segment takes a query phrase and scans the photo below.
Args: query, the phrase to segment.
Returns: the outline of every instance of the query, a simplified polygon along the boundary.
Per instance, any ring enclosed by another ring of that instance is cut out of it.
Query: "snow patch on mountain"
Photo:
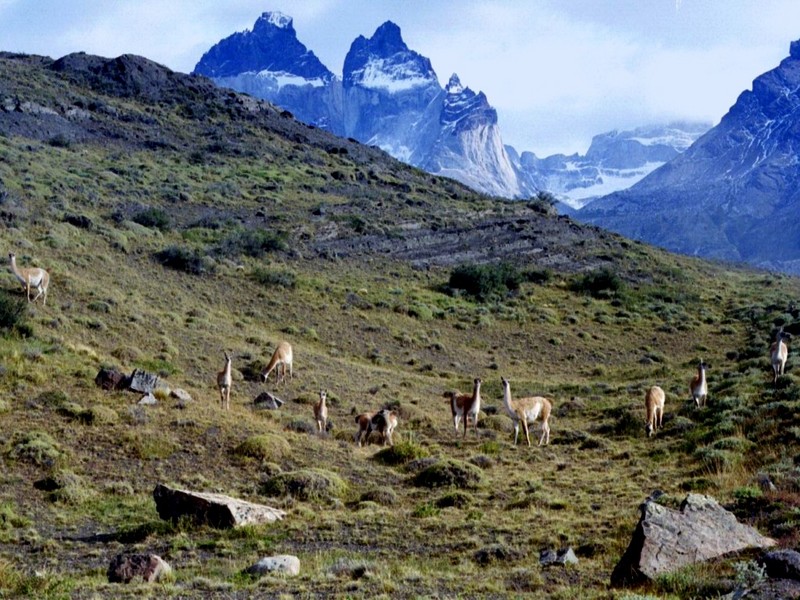
[[[361,69],[353,72],[352,77],[357,84],[368,89],[382,89],[390,93],[402,92],[417,87],[431,85],[431,79],[427,73],[421,73],[416,64],[412,63],[405,63],[395,64],[390,60],[373,58]]]

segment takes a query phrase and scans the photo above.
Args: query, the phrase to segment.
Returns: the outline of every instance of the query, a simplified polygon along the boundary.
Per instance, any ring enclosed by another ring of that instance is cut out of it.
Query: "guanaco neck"
[[[503,399],[505,408],[507,412],[512,419],[516,419],[518,415],[516,409],[513,404],[511,397],[510,386],[510,382],[503,380]]]
[[[17,266],[16,261],[15,255],[11,253],[10,258],[10,262],[12,271],[16,277],[21,283],[26,284],[27,282],[23,274]]]

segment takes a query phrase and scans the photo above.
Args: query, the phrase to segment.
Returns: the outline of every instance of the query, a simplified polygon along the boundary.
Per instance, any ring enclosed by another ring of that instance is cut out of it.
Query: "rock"
[[[131,390],[143,393],[152,393],[156,388],[158,384],[158,376],[138,369],[135,369],[131,376],[129,385],[128,386]]]
[[[612,587],[637,583],[673,571],[690,564],[704,561],[747,548],[764,548],[774,546],[776,542],[759,534],[755,529],[739,523],[733,514],[722,508],[712,497],[698,494],[688,494],[678,511],[660,505],[653,501],[646,501],[640,506],[641,516],[628,547],[611,575]]]
[[[253,565],[244,570],[244,573],[252,575],[262,575],[276,572],[294,576],[299,574],[300,568],[300,562],[298,557],[291,555],[277,555],[263,558]]]
[[[800,581],[800,553],[793,550],[778,550],[767,553],[763,558],[762,561],[766,568],[768,577],[779,579],[791,579]]]
[[[255,408],[260,409],[266,409],[275,410],[280,408],[284,403],[284,401],[269,392],[264,391],[254,399]]]
[[[221,494],[195,492],[170,488],[158,483],[153,492],[158,514],[162,519],[176,522],[182,517],[188,517],[196,522],[219,528],[233,528],[241,526],[271,522],[282,519],[286,515],[285,511],[237,499]]]
[[[114,369],[106,368],[101,368],[95,378],[95,384],[105,390],[118,390],[125,389],[129,386],[130,380],[125,374]]]
[[[767,579],[749,588],[742,588],[735,591],[722,597],[721,600],[800,600],[800,582],[794,580],[782,579]]]
[[[107,571],[108,581],[112,583],[130,583],[134,578],[141,577],[144,582],[157,582],[172,571],[171,567],[158,555],[150,554],[131,554],[127,555],[119,554],[111,562]]]
[[[545,567],[555,565],[577,564],[579,561],[572,548],[568,547],[569,548],[562,549],[556,552],[548,549],[540,552],[540,566]]]
[[[178,399],[179,403],[187,403],[192,402],[192,398],[190,394],[186,391],[180,388],[175,389],[171,390],[170,395],[172,397]]]
[[[157,400],[152,393],[147,393],[139,400],[137,404],[146,406],[155,405],[157,404]]]
[[[768,474],[764,473],[759,473],[756,478],[757,483],[764,492],[773,492],[777,490],[776,486],[774,484]]]
[[[563,548],[557,552],[550,550],[542,550],[539,554],[539,564],[544,567],[549,567],[555,565],[578,565],[578,559],[571,547]]]

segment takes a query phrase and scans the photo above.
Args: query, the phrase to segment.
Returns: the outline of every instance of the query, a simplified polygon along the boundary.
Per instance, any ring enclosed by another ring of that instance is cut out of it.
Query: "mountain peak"
[[[449,94],[460,94],[464,89],[457,74],[453,73],[450,78],[448,83],[445,88],[445,91]]]
[[[254,32],[261,28],[268,27],[293,31],[293,18],[278,11],[273,11],[271,12],[264,12],[256,22],[253,29]]]
[[[407,46],[403,40],[400,27],[391,21],[386,21],[376,29],[371,41],[387,54],[397,52],[409,50]]]
[[[334,76],[312,52],[307,49],[297,38],[292,18],[280,12],[264,12],[255,22],[252,31],[248,30],[234,34],[220,41],[204,54],[194,69],[194,73],[214,78],[225,77],[234,77],[246,72],[256,73],[266,71],[297,76],[307,79],[330,80]]]
[[[790,42],[790,57],[794,59],[800,59],[800,40]]]

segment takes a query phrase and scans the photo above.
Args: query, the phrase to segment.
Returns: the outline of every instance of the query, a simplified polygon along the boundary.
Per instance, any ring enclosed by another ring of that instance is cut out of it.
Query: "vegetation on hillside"
[[[168,95],[151,100],[47,70],[48,61],[0,57],[0,100],[28,101],[62,114],[78,106],[93,125],[74,130],[48,113],[0,112],[0,239],[22,266],[43,266],[52,274],[47,306],[28,305],[9,271],[0,280],[0,593],[10,597],[461,597],[626,598],[626,592],[607,589],[611,570],[629,542],[641,501],[657,488],[674,504],[689,490],[709,493],[783,546],[797,546],[800,503],[800,394],[791,351],[786,375],[774,386],[766,352],[777,327],[798,334],[800,286],[795,278],[707,263],[614,238],[574,246],[575,268],[563,269],[510,253],[494,263],[420,267],[376,252],[344,257],[317,249],[320,239],[403,242],[421,222],[445,229],[505,218],[533,237],[536,222],[516,219],[527,208],[473,194],[461,186],[399,164],[379,151],[329,136],[267,109],[263,118],[238,107],[238,96]],[[289,516],[278,523],[232,531],[159,520],[151,495],[156,483],[225,494],[282,508]],[[514,446],[511,421],[503,414],[501,376],[510,379],[514,395],[545,394],[554,401],[549,447]],[[744,555],[661,579],[640,592],[670,598],[716,596],[748,565]],[[160,393],[156,406],[139,406],[136,393],[99,390],[93,379],[101,367],[158,372],[168,386],[191,392],[188,404]],[[108,584],[104,573],[113,555],[130,551],[158,553],[176,569],[172,579],[156,586]],[[387,406],[400,414],[394,448],[354,447],[354,414]],[[443,391],[469,388],[481,376],[484,408],[478,436],[455,434]],[[295,346],[294,379],[284,387],[261,383],[258,373],[283,338]],[[251,579],[241,571],[267,554],[296,554],[302,562],[299,577]],[[655,383],[668,394],[663,429],[650,440],[644,434],[644,391]],[[687,385],[700,358],[710,363],[708,407],[696,409]],[[227,350],[235,359],[231,411],[221,410],[215,382]],[[539,569],[539,551],[572,546],[581,562],[566,569]],[[321,388],[327,389],[331,432],[315,434],[311,407]],[[254,410],[253,399],[266,388],[286,401],[279,411]],[[757,474],[768,474],[777,489],[763,490]],[[546,211],[532,211],[542,223],[557,219]]]

